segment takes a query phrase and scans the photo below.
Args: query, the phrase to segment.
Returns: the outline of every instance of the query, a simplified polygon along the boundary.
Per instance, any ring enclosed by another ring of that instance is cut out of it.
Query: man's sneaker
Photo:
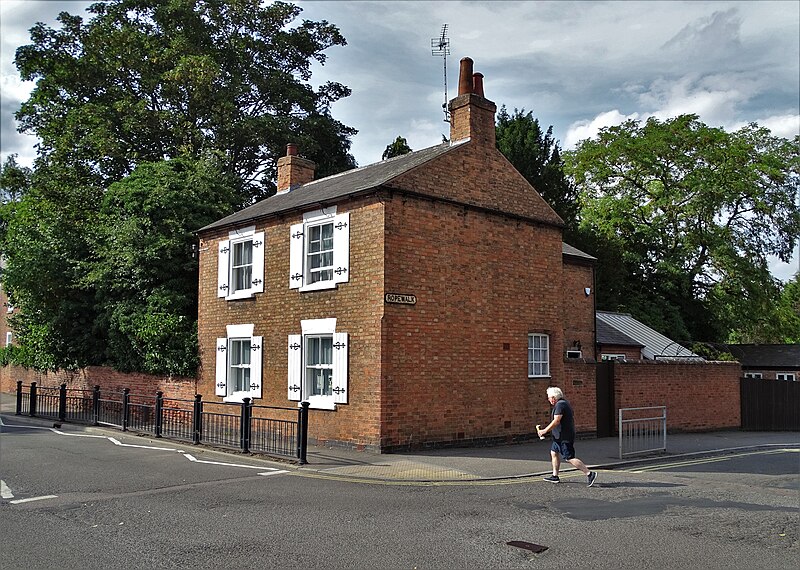
[[[543,480],[548,482],[555,483],[559,483],[560,481],[559,477],[557,476],[552,475],[550,476],[544,477]]]
[[[597,472],[591,471],[590,472],[588,476],[588,486],[591,487],[595,483],[597,476]]]

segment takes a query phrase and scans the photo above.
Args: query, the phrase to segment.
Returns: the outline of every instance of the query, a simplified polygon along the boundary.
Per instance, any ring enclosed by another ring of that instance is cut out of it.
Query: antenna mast
[[[445,117],[444,121],[450,123],[450,118],[447,106],[448,101],[447,78],[447,57],[450,53],[450,45],[447,33],[448,24],[444,23],[442,26],[440,37],[431,39],[432,55],[435,56],[439,56],[443,57],[444,89],[444,102],[442,106]]]

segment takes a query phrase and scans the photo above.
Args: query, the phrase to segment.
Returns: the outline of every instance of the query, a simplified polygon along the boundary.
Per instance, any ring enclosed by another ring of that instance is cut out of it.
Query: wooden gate
[[[598,362],[596,366],[596,406],[597,414],[596,418],[597,432],[597,437],[610,437],[614,435],[616,422],[614,388],[614,360]]]
[[[800,431],[800,382],[776,380],[768,380],[752,378],[741,378],[740,383],[741,407],[741,429],[768,431]]]

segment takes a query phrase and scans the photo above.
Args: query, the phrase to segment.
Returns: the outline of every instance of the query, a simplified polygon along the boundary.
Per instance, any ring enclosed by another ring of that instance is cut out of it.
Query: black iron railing
[[[196,444],[204,444],[237,449],[245,452],[296,458],[301,465],[307,463],[308,402],[302,402],[301,408],[285,408],[269,406],[255,406],[248,397],[241,403],[204,402],[199,394],[192,400],[165,398],[160,390],[154,397],[132,394],[127,387],[120,392],[101,392],[99,385],[92,390],[67,389],[66,383],[57,388],[40,387],[33,381],[28,387],[17,381],[16,414],[55,419],[59,421],[111,426],[165,438],[182,440]]]

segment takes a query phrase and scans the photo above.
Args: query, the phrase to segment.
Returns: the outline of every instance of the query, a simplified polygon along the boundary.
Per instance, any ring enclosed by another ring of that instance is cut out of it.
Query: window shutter
[[[349,212],[334,216],[334,238],[333,251],[334,283],[341,283],[349,281],[349,236],[350,232],[349,219]]]
[[[302,335],[288,335],[288,399],[294,401],[300,401],[302,396],[302,390],[301,386],[302,380]]]
[[[227,396],[227,348],[228,342],[227,338],[216,338],[216,364],[215,387],[215,394],[218,396]]]
[[[293,224],[290,229],[290,266],[289,285],[290,289],[302,288],[304,281],[304,224]]]
[[[263,341],[263,337],[259,336],[251,337],[251,351],[250,384],[250,398],[262,398],[262,360],[263,350],[262,345]]]
[[[260,293],[264,291],[264,274],[265,254],[266,250],[265,243],[265,232],[257,232],[253,235],[252,250],[252,272],[251,293]]]
[[[230,240],[222,240],[219,242],[218,257],[218,297],[226,297],[229,292],[229,277],[230,273],[229,266]]]
[[[335,403],[341,403],[346,404],[348,401],[348,394],[347,390],[348,382],[348,337],[347,333],[333,333],[333,386],[332,390]]]

